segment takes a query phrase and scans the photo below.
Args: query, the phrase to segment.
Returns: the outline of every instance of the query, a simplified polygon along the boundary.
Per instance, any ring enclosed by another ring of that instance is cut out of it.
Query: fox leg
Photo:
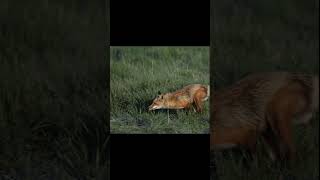
[[[202,91],[198,91],[194,94],[193,99],[194,103],[196,107],[196,111],[198,112],[202,112],[203,110],[203,105],[204,101],[207,96],[208,95],[204,92]]]
[[[278,121],[279,134],[280,140],[283,142],[281,143],[280,144],[280,152],[283,158],[288,159],[286,160],[291,160],[295,158],[295,150],[293,142],[292,133],[292,124],[289,120],[293,117],[292,116],[284,114],[281,114],[279,118],[280,121]]]
[[[203,111],[203,103],[201,97],[197,96],[194,97],[194,102],[196,109],[196,111],[200,113],[201,112]]]
[[[276,159],[280,158],[279,157],[277,153],[278,147],[279,142],[277,142],[277,138],[273,131],[272,130],[270,126],[268,127],[267,127],[266,131],[262,133],[262,137],[267,145],[268,145],[267,149],[266,149],[268,154],[270,158],[273,162],[277,160]]]
[[[267,117],[269,125],[271,125],[272,129],[274,133],[277,137],[278,145],[278,155],[281,160],[287,160],[291,163],[295,158],[295,149],[293,141],[293,137],[292,127],[294,123],[294,119],[295,115],[305,113],[308,108],[305,93],[304,87],[297,83],[292,83],[279,90],[274,96],[268,107],[268,112],[269,117]],[[304,119],[310,119],[307,115]]]
[[[196,101],[195,103],[196,107],[196,111],[200,113],[203,111],[202,104],[202,102],[200,101]]]
[[[295,149],[293,144],[292,131],[292,116],[288,113],[284,111],[276,113],[278,114],[273,115],[272,119],[267,121],[269,122],[270,127],[266,128],[268,129],[263,133],[263,137],[267,144],[270,146],[273,153],[277,153],[275,158],[283,160],[290,160],[294,158]]]
[[[283,178],[287,178],[292,176],[291,171],[293,163],[295,159],[295,149],[293,141],[292,132],[292,117],[293,117],[290,112],[284,110],[284,111],[280,112],[275,115],[273,119],[273,123],[274,123],[271,131],[267,131],[263,136],[267,143],[270,145],[271,151],[269,151],[270,158],[275,162],[274,166],[275,164],[280,170],[280,172],[279,177]]]
[[[195,112],[197,112],[196,109],[195,104],[191,104],[189,107],[190,111],[191,109]]]
[[[284,180],[286,178],[294,178],[290,171],[293,161],[295,157],[295,149],[293,143],[291,121],[291,116],[287,113],[281,113],[277,116],[272,118],[273,119],[267,123],[269,123],[267,129],[263,132],[262,136],[268,146],[267,151],[272,161],[274,166],[278,169],[280,169],[279,176],[278,174],[278,179]]]
[[[270,144],[277,156],[278,165],[280,165],[281,172],[281,176],[285,176],[286,172],[291,172],[292,166],[296,157],[296,151],[294,146],[293,137],[293,131],[292,127],[295,122],[294,119],[295,115],[299,114],[304,116],[298,116],[300,121],[307,121],[310,117],[307,112],[308,112],[307,107],[308,108],[306,99],[305,94],[304,87],[297,83],[292,83],[287,86],[282,88],[275,94],[273,99],[270,103],[268,107],[268,115],[270,115],[267,119],[267,121],[271,127],[273,134],[276,137],[272,139],[276,140]]]

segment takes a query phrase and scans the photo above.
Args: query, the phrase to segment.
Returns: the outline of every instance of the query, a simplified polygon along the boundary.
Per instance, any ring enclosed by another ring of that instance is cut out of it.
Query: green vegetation
[[[153,99],[157,96],[158,90],[163,93],[177,90],[189,84],[199,83],[202,84],[209,84],[209,47],[115,47],[111,47],[111,78],[110,82],[111,90],[111,99],[110,103],[111,109],[111,132],[114,133],[208,133],[209,125],[208,121],[209,117],[208,102],[205,103],[205,109],[203,114],[199,114],[182,110],[175,111],[161,110],[153,112],[148,112],[147,107],[151,104]]]
[[[214,45],[211,49],[214,63],[212,74],[217,89],[230,85],[248,74],[264,71],[281,71],[302,72],[314,74],[319,74],[319,1],[312,1],[308,2],[283,0],[282,1],[272,0],[245,1],[238,3],[232,0],[214,1],[213,6],[213,18],[212,40]],[[313,120],[310,127],[303,127],[299,126],[295,127],[295,143],[297,147],[297,159],[292,172],[287,172],[293,174],[299,179],[319,179],[319,116],[317,115]],[[232,153],[226,156],[220,154],[216,154],[216,162],[217,172],[221,180],[227,179],[241,180],[239,179],[260,180],[275,179],[279,170],[271,165],[261,141],[259,145],[258,155],[251,165],[251,169],[247,170],[242,164],[235,159],[241,157]]]
[[[253,162],[249,161],[249,169],[246,165],[244,161],[242,161],[245,156],[241,151],[237,152],[215,153],[215,161],[219,178],[219,179],[234,180],[252,180],[257,179],[262,180],[277,179],[280,172],[278,168],[272,163],[266,151],[264,142],[258,142],[257,156],[253,158]],[[295,166],[291,169],[293,170],[285,173],[293,175],[302,180],[312,179],[313,180],[318,179],[319,175],[319,116],[316,116],[313,120],[312,124],[308,127],[296,126],[294,132],[295,136],[294,140],[296,145],[297,154],[297,158],[294,162]]]
[[[100,4],[94,4],[87,2],[80,3],[73,0],[66,2],[39,1],[17,2],[5,0],[0,2],[0,138],[0,179],[22,179],[27,180],[50,179],[108,179],[109,171],[109,135],[107,104],[108,85],[107,76],[108,67],[106,59],[105,36],[105,13]]]

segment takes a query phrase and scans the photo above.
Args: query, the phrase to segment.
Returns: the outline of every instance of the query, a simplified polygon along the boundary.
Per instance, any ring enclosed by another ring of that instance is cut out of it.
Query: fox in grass
[[[210,113],[211,125],[210,149],[216,151],[216,150],[227,149],[237,147],[244,147],[254,154],[258,137],[262,137],[270,149],[268,153],[273,161],[278,160],[289,160],[290,163],[295,157],[295,149],[293,141],[292,126],[295,124],[308,124],[314,113],[318,111],[319,107],[319,80],[318,75],[310,75],[298,73],[280,72],[267,72],[250,75],[239,81],[227,88],[215,91],[210,99],[212,109]]]
[[[149,107],[149,111],[155,110],[158,109],[186,109],[195,108],[194,110],[197,112],[202,112],[203,110],[203,102],[207,100],[209,96],[210,92],[210,89],[208,85],[196,84],[193,84],[186,86],[181,89],[174,92],[168,92],[170,93],[161,94],[159,91],[159,95],[154,99],[152,103]]]

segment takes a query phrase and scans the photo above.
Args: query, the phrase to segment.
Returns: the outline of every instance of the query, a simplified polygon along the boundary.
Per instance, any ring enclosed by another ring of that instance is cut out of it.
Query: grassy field
[[[257,155],[251,163],[248,170],[242,160],[243,156],[241,151],[237,152],[233,152],[215,153],[215,161],[217,169],[217,173],[221,180],[239,180],[256,179],[263,180],[276,179],[279,174],[279,169],[272,164],[269,157],[264,148],[266,146],[259,140],[258,145]],[[286,173],[296,176],[298,180],[315,180],[319,178],[319,116],[317,115],[313,120],[312,124],[308,127],[304,127],[296,126],[294,132],[295,136],[294,140],[297,148],[297,158],[295,162],[294,161],[295,165],[291,171]]]
[[[238,3],[232,0],[214,1],[213,6],[213,22],[212,31],[213,35],[211,52],[213,56],[214,65],[212,68],[212,73],[215,83],[217,89],[230,85],[248,74],[264,71],[282,71],[303,72],[313,74],[319,74],[319,1],[308,2],[283,0],[279,1],[274,0],[268,1],[263,0],[255,1],[246,1],[242,3]],[[297,158],[296,165],[290,173],[295,175],[297,180],[319,179],[319,114],[313,120],[311,126],[306,128],[299,126],[295,127],[295,143],[297,147]],[[245,169],[244,165],[237,160],[240,156],[233,153],[228,153],[224,156],[217,152],[215,161],[217,169],[217,172],[221,180],[258,179],[260,180],[275,179],[279,169],[272,166],[265,153],[263,143],[259,142],[259,149],[257,158],[254,161],[250,170]]]
[[[204,84],[209,84],[209,47],[111,47],[111,78],[110,82],[111,92],[111,118],[110,124],[112,133],[208,133],[209,123],[208,102],[205,103],[205,111],[201,114],[197,114],[193,112],[187,112],[183,110],[176,111],[160,110],[153,112],[148,112],[147,107],[151,104],[153,99],[157,96],[158,90],[163,93],[177,90],[189,84],[197,83]]]
[[[83,1],[83,4],[73,0],[66,2],[33,1],[14,3],[14,1],[4,0],[0,2],[0,154],[0,179],[46,180],[51,179],[65,180],[70,179],[109,179],[109,132],[107,110],[107,96],[108,88],[107,73],[109,68],[106,59],[106,46],[105,12],[100,4],[96,4]]]

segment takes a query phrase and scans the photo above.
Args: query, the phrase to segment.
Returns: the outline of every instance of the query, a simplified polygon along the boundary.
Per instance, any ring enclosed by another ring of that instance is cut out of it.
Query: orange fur
[[[293,124],[305,124],[309,122],[312,116],[312,113],[318,110],[319,89],[318,80],[318,76],[314,76],[294,73],[282,72],[272,72],[270,73],[261,73],[249,76],[229,87],[228,88],[216,91],[210,100],[212,109],[211,114],[211,136],[210,145],[212,150],[231,148],[235,146],[244,146],[253,151],[255,150],[255,144],[258,138],[262,136],[271,149],[274,156],[278,159],[285,159],[292,160],[295,156],[295,149],[292,134],[292,128]]]
[[[208,98],[209,94],[209,87],[205,85],[197,84],[192,84],[174,92],[162,94],[158,95],[158,97],[154,99],[152,104],[149,107],[149,111],[157,109],[182,109],[194,107],[198,113],[203,111],[203,101],[204,101]]]

